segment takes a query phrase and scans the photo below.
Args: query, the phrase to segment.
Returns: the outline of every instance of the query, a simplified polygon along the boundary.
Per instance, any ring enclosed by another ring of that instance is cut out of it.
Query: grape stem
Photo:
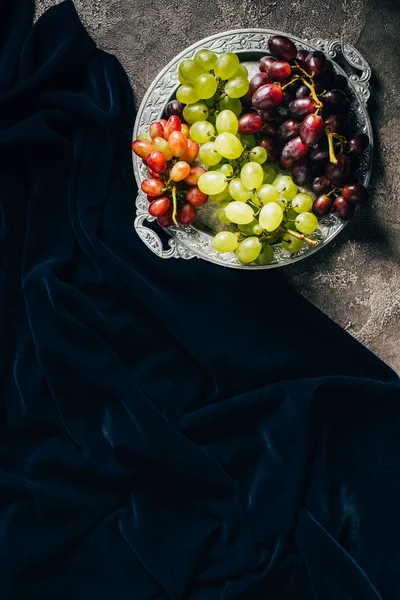
[[[316,105],[317,109],[321,109],[323,106],[323,104],[318,97],[315,90],[315,86],[313,82],[312,83],[308,83],[304,78],[305,77],[300,77],[300,78],[304,85],[306,85],[310,90],[311,94],[310,94],[314,101]]]
[[[329,197],[333,194],[339,192],[339,193],[341,192],[341,188],[335,187],[332,190],[325,195],[328,197]]]
[[[281,87],[282,91],[283,90],[290,85],[296,81],[300,79],[300,78],[297,74],[295,77],[288,82],[282,86]]]
[[[314,246],[318,245],[318,241],[314,240],[303,235],[290,229],[282,228],[280,229],[286,233],[288,233],[294,237],[295,237],[304,241],[308,244],[312,246]]]
[[[177,220],[177,205],[176,188],[174,185],[172,188],[172,192],[173,208],[172,219],[176,226],[179,226]]]
[[[337,164],[337,158],[336,158],[334,146],[333,139],[334,134],[327,128],[326,127],[325,131],[328,141],[330,162],[334,164]]]

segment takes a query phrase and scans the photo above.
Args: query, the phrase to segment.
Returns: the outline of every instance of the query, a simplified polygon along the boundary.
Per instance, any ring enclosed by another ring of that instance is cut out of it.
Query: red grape
[[[333,204],[334,209],[339,215],[343,220],[347,220],[351,219],[354,215],[355,211],[355,205],[350,203],[340,195]]]
[[[168,119],[167,123],[164,128],[164,139],[168,140],[170,134],[174,131],[180,132],[181,128],[181,121],[179,117],[175,115],[173,115]]]
[[[304,157],[307,153],[309,149],[301,140],[300,135],[288,141],[284,147],[282,151],[282,157],[286,160],[290,160],[294,161],[299,160]]]
[[[159,152],[160,151],[155,151],[150,154],[147,160],[148,167],[155,173],[161,173],[165,171],[167,163],[166,159],[163,153]]]
[[[135,140],[132,144],[132,149],[135,153],[138,156],[143,159],[147,159],[150,154],[154,151],[154,146],[152,142],[145,140]]]
[[[271,80],[267,74],[268,73],[262,72],[260,72],[255,74],[252,78],[250,82],[250,91],[253,95],[255,91],[260,87],[268,83],[271,83]]]
[[[181,160],[176,163],[175,164],[170,171],[170,177],[173,181],[178,182],[182,181],[183,180],[189,175],[190,171],[190,167],[188,163],[184,161]]]
[[[164,132],[164,128],[163,124],[159,121],[155,121],[150,124],[149,132],[150,136],[153,140],[155,137],[163,137]]]
[[[337,159],[337,164],[329,163],[326,167],[325,173],[327,177],[330,181],[336,185],[340,185],[346,178],[349,173],[350,169],[350,162],[348,158],[344,156],[339,156]]]
[[[324,176],[317,176],[312,180],[311,184],[311,188],[314,193],[319,194],[317,195],[323,194],[329,190],[331,186],[330,181]]]
[[[163,192],[165,185],[163,181],[153,178],[148,178],[142,181],[141,187],[142,191],[146,194],[152,196],[160,196]]]
[[[325,216],[331,212],[333,205],[331,198],[325,195],[321,195],[316,198],[313,204],[313,211],[316,216],[319,217]]]
[[[293,163],[291,170],[291,176],[295,184],[302,187],[309,183],[311,176],[311,172],[309,163],[308,156],[305,156],[304,158]]]
[[[208,199],[208,195],[205,194],[196,186],[190,188],[189,192],[187,193],[186,198],[187,202],[193,206],[201,206],[206,203]]]
[[[320,51],[316,50],[309,53],[306,60],[306,68],[309,74],[320,74],[324,72],[326,68],[327,59],[324,53]]]
[[[297,49],[293,42],[289,38],[282,36],[276,35],[278,36],[272,36],[268,41],[268,46],[269,50],[273,56],[279,59],[289,61],[295,58],[297,54]]]
[[[261,146],[267,151],[268,156],[267,161],[273,161],[277,160],[279,152],[276,138],[268,136],[264,136],[257,144]]]
[[[290,170],[293,164],[293,161],[284,159],[283,156],[280,156],[278,163],[279,167],[284,170]]]
[[[279,135],[284,141],[288,141],[293,138],[299,136],[299,124],[296,120],[292,119],[288,119],[281,124],[279,128]]]
[[[155,217],[162,216],[170,208],[171,204],[170,199],[165,196],[161,196],[155,200],[150,204],[148,209],[150,214]]]
[[[324,101],[329,107],[337,109],[337,110],[346,107],[348,104],[348,100],[346,94],[341,90],[334,89],[327,92],[324,97]]]
[[[319,116],[315,114],[308,114],[304,119],[300,127],[300,136],[303,143],[308,146],[312,146],[316,144],[322,136],[324,132],[324,120]]]
[[[186,123],[182,123],[181,126],[181,131],[185,136],[187,139],[189,136],[189,127]]]
[[[363,133],[356,133],[349,141],[349,147],[351,151],[357,154],[362,154],[366,150],[369,145],[369,139],[367,135]]]
[[[331,79],[332,89],[346,90],[348,86],[348,82],[346,78],[342,75],[338,73],[334,73],[330,78]]]
[[[183,110],[185,106],[185,105],[179,102],[178,100],[174,99],[169,102],[166,107],[166,114],[168,118],[174,115],[178,116],[182,121],[183,118]]]
[[[268,75],[272,81],[285,81],[290,77],[291,73],[291,67],[289,63],[285,61],[276,61],[271,64],[268,70]]]
[[[298,50],[296,58],[296,59],[304,68],[306,65],[306,60],[309,54],[309,52],[308,50],[300,49],[302,50]]]
[[[343,198],[348,202],[352,204],[356,204],[366,202],[368,195],[367,189],[362,185],[358,183],[348,183],[343,186],[342,193]]]
[[[258,113],[254,112],[250,112],[243,115],[239,118],[239,125],[238,130],[239,134],[253,134],[258,133],[262,129],[263,125],[263,119]]]
[[[171,206],[165,213],[158,217],[157,221],[160,226],[163,227],[169,227],[173,224],[173,220],[172,218],[173,210]]]
[[[297,89],[296,94],[296,98],[310,97],[311,90],[304,84],[303,84]]]
[[[191,163],[197,158],[199,151],[199,144],[193,140],[188,138],[187,143],[187,148],[183,155],[180,158],[186,162],[190,164]]]
[[[342,133],[346,126],[346,118],[341,114],[330,114],[325,120],[325,125],[331,132]]]
[[[260,59],[259,66],[259,71],[267,73],[269,68],[272,63],[276,61],[276,59],[271,56],[265,56]]]
[[[179,222],[183,225],[191,225],[195,220],[197,215],[196,208],[190,204],[188,203],[186,204],[185,204],[179,209],[178,214],[178,218]]]
[[[184,154],[187,149],[188,145],[188,141],[185,135],[180,131],[172,131],[168,138],[168,146],[171,151],[172,155],[176,157],[180,157]]]
[[[154,171],[149,167],[148,168],[148,173],[151,178],[160,179],[160,174]]]
[[[193,166],[190,168],[190,172],[188,176],[184,179],[185,183],[192,186],[196,185],[199,178],[202,174],[206,172],[206,171],[203,167],[197,166]]]
[[[289,111],[291,115],[295,118],[302,118],[311,113],[315,112],[315,102],[310,98],[305,97],[303,98],[297,98],[290,103],[289,107]]]
[[[254,107],[258,109],[266,109],[273,108],[281,103],[283,97],[283,93],[281,87],[275,84],[267,84],[262,86],[256,90],[252,97],[252,102]]]

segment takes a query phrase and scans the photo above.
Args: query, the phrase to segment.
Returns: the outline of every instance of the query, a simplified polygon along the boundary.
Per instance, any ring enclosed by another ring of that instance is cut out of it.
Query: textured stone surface
[[[148,86],[161,68],[188,45],[206,36],[228,29],[251,27],[271,28],[292,33],[302,37],[341,38],[355,45],[371,65],[374,75],[372,82],[372,98],[369,105],[375,133],[376,157],[371,185],[371,202],[333,243],[313,257],[286,269],[286,275],[301,293],[400,372],[400,147],[400,111],[398,42],[400,38],[400,3],[396,0],[270,0],[187,0],[183,3],[173,0],[165,3],[153,0],[75,0],[76,7],[84,23],[99,45],[117,56],[127,71],[139,103]],[[37,15],[58,1],[38,0]]]

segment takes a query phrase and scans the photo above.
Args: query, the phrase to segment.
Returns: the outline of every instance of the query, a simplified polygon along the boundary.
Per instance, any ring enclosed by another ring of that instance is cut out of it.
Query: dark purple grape
[[[285,92],[292,95],[292,100],[295,95],[297,91],[301,86],[302,84],[300,79],[295,79],[290,83],[286,84],[284,92],[285,94]]]
[[[306,68],[309,73],[322,74],[326,70],[326,66],[327,60],[325,54],[322,52],[317,50],[309,53],[306,60]]]
[[[332,89],[337,89],[342,91],[346,90],[348,86],[348,82],[346,77],[339,73],[334,73],[331,77],[331,85]]]
[[[282,156],[285,160],[294,161],[300,160],[302,158],[308,153],[309,148],[304,144],[299,136],[288,141],[284,147],[282,151]]]
[[[346,119],[343,115],[339,113],[340,114],[332,114],[328,116],[325,120],[325,125],[331,132],[342,133],[344,130],[346,126]]]
[[[281,124],[278,131],[279,135],[282,140],[287,141],[299,135],[299,124],[296,120],[292,119],[288,119]]]
[[[322,217],[330,213],[332,209],[333,205],[331,198],[325,195],[321,195],[316,198],[313,204],[313,210],[314,214],[318,217]]]
[[[242,115],[239,119],[238,124],[238,133],[245,135],[258,133],[262,128],[264,123],[261,117],[258,113],[253,111]]]
[[[259,62],[259,70],[266,73],[267,75],[269,67],[272,63],[276,62],[276,58],[268,55],[263,57],[262,57]]]
[[[289,106],[289,111],[291,116],[295,118],[304,118],[308,114],[315,112],[315,102],[310,98],[297,98],[291,102]]]
[[[174,115],[178,116],[182,121],[183,119],[183,110],[185,107],[185,105],[179,102],[179,101],[175,99],[170,101],[167,105],[165,110],[167,117],[168,118]]]
[[[284,90],[283,93],[283,97],[282,102],[285,106],[289,106],[290,103],[294,100],[294,96],[289,92],[286,90]]]
[[[262,117],[265,122],[271,122],[276,120],[277,118],[277,114],[275,109],[267,109],[259,111],[260,116]]]
[[[357,154],[361,154],[368,148],[369,144],[369,139],[367,135],[363,133],[356,133],[349,141],[349,147],[350,151]]]
[[[304,119],[300,127],[300,136],[303,143],[308,146],[313,146],[319,141],[322,136],[324,132],[324,120],[319,116],[315,114],[308,114]]]
[[[350,163],[349,158],[342,155],[337,158],[337,164],[335,164],[330,162],[327,166],[325,172],[326,177],[333,183],[336,185],[339,185],[344,182],[349,173],[350,169]]]
[[[311,90],[304,84],[303,84],[297,89],[296,93],[296,97],[298,98],[301,98],[310,96]]]
[[[331,60],[327,59],[325,71],[325,76],[330,77],[334,72],[333,62]]]
[[[355,210],[355,205],[350,203],[345,199],[341,196],[338,196],[333,204],[334,211],[335,210],[343,220],[350,220],[354,216]]]
[[[271,64],[268,70],[268,75],[272,81],[280,81],[278,82],[286,81],[290,77],[291,73],[291,68],[290,64],[286,61],[278,60]]]
[[[328,91],[323,98],[324,103],[328,105],[331,109],[339,109],[347,107],[349,102],[347,97],[345,93],[341,90],[334,89]]]
[[[259,72],[253,76],[250,82],[250,88],[251,94],[255,94],[254,93],[258,88],[271,82],[271,81],[268,75],[264,72]]]
[[[368,196],[368,192],[366,188],[362,185],[358,183],[348,183],[343,186],[342,191],[342,195],[344,199],[348,202],[352,204],[356,204],[363,203],[367,200]]]
[[[293,163],[291,170],[291,176],[295,184],[302,187],[306,185],[310,182],[311,177],[311,173],[310,164],[307,155],[304,158]]]
[[[264,135],[271,136],[275,136],[277,133],[277,124],[269,122],[265,123],[263,123],[263,128],[262,126],[261,133]]]
[[[328,180],[326,176],[316,176],[312,181],[310,186],[313,192],[319,195],[324,193],[328,191],[331,187],[330,181]]]
[[[273,56],[281,60],[289,61],[294,59],[297,54],[297,49],[293,42],[288,38],[284,36],[272,36],[268,41],[268,46],[269,50]]]
[[[264,136],[258,143],[258,145],[264,147],[267,152],[268,157],[267,160],[270,161],[274,161],[278,159],[279,150],[277,140],[275,137],[268,136]]]
[[[245,108],[250,109],[252,106],[252,94],[250,88],[249,88],[248,92],[243,96],[240,99],[240,100],[242,104]]]
[[[282,119],[288,119],[290,115],[289,106],[282,103],[276,108],[277,115]]]
[[[328,148],[325,144],[323,145],[318,145],[311,150],[310,155],[310,160],[314,163],[321,164],[325,164],[329,162],[329,152]]]
[[[305,50],[301,49],[303,50],[298,50],[296,58],[296,60],[298,60],[301,65],[301,66],[305,67],[306,65],[306,60],[308,56],[309,52],[310,51]]]
[[[252,102],[254,107],[258,109],[268,109],[273,108],[277,106],[282,102],[283,94],[281,87],[275,84],[267,84],[262,86],[256,90],[252,97]]]

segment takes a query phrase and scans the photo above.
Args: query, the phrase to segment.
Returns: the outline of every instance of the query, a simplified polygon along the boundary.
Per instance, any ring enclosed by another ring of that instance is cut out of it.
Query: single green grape
[[[254,234],[253,230],[256,225],[259,225],[257,219],[254,218],[250,223],[246,224],[240,224],[239,223],[238,228],[242,234],[243,233],[246,236],[253,236]],[[261,230],[262,232],[262,227]]]
[[[214,246],[217,251],[224,253],[229,252],[233,252],[237,248],[239,243],[237,235],[231,232],[227,231],[218,232],[214,238]]]
[[[267,158],[267,152],[263,147],[259,146],[254,146],[250,152],[250,160],[255,162],[259,164],[262,164],[266,162]]]
[[[217,218],[218,218],[220,222],[225,223],[231,223],[231,222],[227,215],[225,211],[230,202],[225,202],[221,204],[220,205],[217,211]]]
[[[271,264],[274,258],[274,252],[273,248],[269,245],[268,244],[264,246],[255,262],[259,265],[261,266],[265,266],[266,265]]]
[[[245,188],[249,190],[254,190],[259,188],[262,184],[264,174],[261,165],[255,162],[248,162],[242,167],[240,175],[241,180]]]
[[[279,193],[275,186],[268,184],[264,184],[257,190],[257,195],[259,199],[263,204],[267,204],[269,202],[277,202],[279,195]]]
[[[209,112],[207,106],[203,103],[196,103],[185,106],[183,110],[183,116],[186,122],[190,124],[199,121],[207,120],[209,116]]]
[[[287,208],[288,204],[287,200],[280,194],[278,194],[278,199],[277,197],[276,203],[280,205],[282,209],[283,210],[285,210]]]
[[[214,71],[216,76],[222,79],[226,80],[230,78],[235,74],[238,69],[240,64],[239,59],[237,55],[231,52],[226,52],[218,56],[214,66]]]
[[[263,206],[260,212],[259,219],[260,225],[267,231],[274,231],[281,223],[283,219],[283,211],[280,205],[275,202],[270,202]]]
[[[273,184],[277,189],[280,194],[288,201],[293,200],[297,193],[297,186],[289,176],[283,175],[278,175],[273,182]]]
[[[209,200],[218,204],[220,204],[232,201],[232,198],[229,192],[229,190],[228,185],[223,191],[218,194],[215,194],[209,195]]]
[[[197,181],[197,185],[202,192],[207,195],[218,194],[224,191],[227,186],[227,182],[224,175],[218,171],[208,171],[202,174]]]
[[[254,216],[253,210],[250,206],[243,202],[237,201],[232,201],[225,209],[225,215],[229,218],[231,222],[238,224],[245,224],[249,223],[253,220]]]
[[[238,69],[237,70],[234,74],[233,77],[239,77],[239,76],[247,79],[248,77],[248,71],[246,67],[242,64],[240,64]]]
[[[207,142],[200,146],[199,154],[198,157],[205,165],[209,167],[214,166],[219,164],[222,158],[222,156],[216,151],[214,142]]]
[[[194,57],[194,61],[200,65],[205,71],[211,71],[214,67],[217,59],[217,55],[213,51],[206,49],[200,49],[195,53]]]
[[[276,173],[272,165],[264,163],[262,166],[264,172],[264,176],[263,183],[266,184],[272,184],[276,177]]]
[[[191,139],[192,139],[198,143],[201,144],[208,142],[215,133],[215,128],[210,122],[206,121],[197,121],[191,125],[189,133]]]
[[[291,253],[297,252],[301,249],[303,245],[303,241],[292,235],[288,233],[287,233],[283,236],[282,241],[282,247],[286,250]]]
[[[240,262],[245,263],[250,263],[255,261],[258,257],[262,249],[262,245],[257,237],[249,237],[244,240],[240,242],[236,250],[236,255]]]
[[[233,160],[240,157],[244,149],[239,139],[233,134],[228,132],[225,132],[218,135],[215,140],[216,148],[219,153],[226,158]]]
[[[241,142],[246,148],[251,149],[255,147],[257,143],[256,140],[255,136],[251,134],[240,134],[239,138]]]
[[[258,223],[256,223],[253,228],[253,231],[254,235],[261,235],[263,231],[263,230],[262,226]]]
[[[240,98],[244,96],[248,92],[249,88],[249,81],[245,78],[240,76],[238,77],[234,77],[228,80],[225,86],[225,93],[231,98]]]
[[[303,193],[298,193],[292,201],[292,208],[298,213],[308,212],[311,210],[313,203],[313,199],[309,194]]]
[[[137,136],[138,141],[139,140],[152,141],[152,139],[149,133],[148,132],[146,133],[142,133]]]
[[[194,87],[190,84],[183,84],[177,89],[176,97],[178,101],[184,104],[194,104],[199,100],[201,96],[197,92]]]
[[[194,87],[195,91],[199,98],[204,99],[209,99],[213,97],[216,92],[218,85],[218,83],[214,76],[209,73],[204,73],[197,78],[195,82]]]
[[[218,105],[218,110],[220,111],[227,110],[231,110],[238,118],[241,114],[243,108],[241,103],[239,99],[234,99],[230,98],[226,95],[225,97],[221,99]]]
[[[234,171],[232,166],[229,164],[225,164],[221,166],[221,171],[226,177],[230,177],[232,176]]]
[[[242,180],[239,178],[235,178],[230,181],[229,186],[229,192],[232,198],[237,201],[241,202],[245,202],[249,199],[251,195],[251,191],[248,190],[243,184]]]
[[[301,233],[306,234],[311,234],[317,229],[318,225],[318,220],[316,216],[312,213],[308,212],[304,212],[297,215],[295,223],[296,227]]]
[[[190,83],[194,83],[198,77],[204,73],[204,69],[198,63],[191,59],[185,59],[179,64],[178,71],[179,74]]]
[[[237,133],[239,124],[236,115],[230,110],[222,110],[218,115],[216,119],[216,129],[219,134],[221,133],[228,132],[235,135]]]

